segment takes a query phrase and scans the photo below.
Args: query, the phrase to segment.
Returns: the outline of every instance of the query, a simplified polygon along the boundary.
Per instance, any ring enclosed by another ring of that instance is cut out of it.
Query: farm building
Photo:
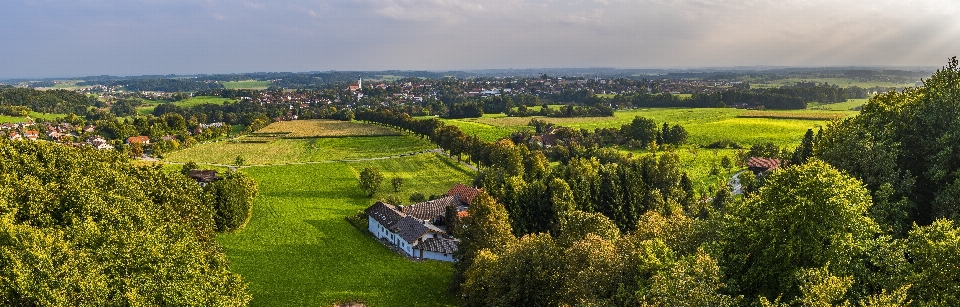
[[[381,202],[376,203],[364,211],[368,217],[368,230],[378,238],[389,242],[408,255],[415,258],[445,261],[454,261],[453,254],[456,250],[458,241],[447,233],[444,227],[447,208],[455,208],[459,218],[465,215],[468,206],[479,190],[458,183],[448,192],[446,197],[406,206],[395,206]]]
[[[782,160],[770,158],[750,157],[747,163],[747,167],[757,175],[761,175],[774,170],[781,166],[784,162]]]
[[[389,242],[408,255],[412,257],[445,261],[453,261],[453,253],[456,249],[457,241],[441,229],[429,221],[417,218],[402,212],[396,207],[382,202],[378,202],[365,210],[368,217],[368,230],[378,238]]]

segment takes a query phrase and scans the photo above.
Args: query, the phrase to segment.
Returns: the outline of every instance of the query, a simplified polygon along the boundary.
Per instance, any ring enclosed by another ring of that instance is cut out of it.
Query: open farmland
[[[334,120],[321,120],[305,120],[285,121],[275,122],[262,129],[258,130],[257,133],[285,133],[285,137],[299,138],[306,137],[336,137],[359,136],[396,136],[401,134],[397,131],[383,126],[353,122]]]
[[[543,117],[484,117],[475,119],[443,120],[447,123],[456,125],[469,135],[477,135],[485,140],[490,141],[509,136],[513,131],[533,129],[526,125],[534,118],[560,125],[591,130],[598,128],[617,127],[630,123],[637,116],[649,118],[659,123],[679,124],[686,128],[689,134],[688,142],[696,144],[705,145],[721,139],[728,139],[743,145],[765,142],[772,142],[782,145],[797,143],[807,129],[820,127],[826,124],[828,120],[777,119],[767,118],[739,118],[739,116],[749,110],[726,108],[655,108],[625,111],[618,111],[611,117],[551,118]],[[797,110],[784,112],[795,112],[799,114],[812,111]],[[841,112],[837,114],[851,114],[854,112]]]
[[[36,112],[31,112],[29,116],[30,118],[35,120],[38,119],[52,120],[58,118],[62,118],[67,116],[67,114],[42,113]],[[13,123],[24,122],[28,121],[28,117],[8,116],[4,115],[0,115],[0,123]]]
[[[810,110],[819,110],[842,111],[851,111],[863,106],[869,99],[848,99],[847,101],[838,103],[828,104],[813,103],[809,103],[807,109]]]
[[[437,147],[428,141],[412,136],[387,136],[381,137],[310,138],[306,139],[278,139],[272,142],[252,143],[225,141],[197,145],[183,150],[167,154],[165,160],[173,162],[191,162],[217,164],[233,164],[237,156],[244,158],[247,165],[264,165],[306,162],[321,162],[384,157],[432,149]]]
[[[444,157],[436,154],[424,154],[414,156],[377,161],[329,163],[245,168],[244,172],[256,179],[260,186],[260,195],[255,201],[252,219],[244,230],[234,234],[224,234],[217,237],[231,263],[231,269],[244,277],[253,296],[250,306],[331,306],[334,302],[361,301],[370,306],[448,306],[456,305],[457,299],[446,295],[447,284],[453,270],[449,263],[433,261],[413,262],[401,257],[373,239],[371,235],[350,225],[344,218],[366,208],[380,197],[393,193],[389,182],[392,177],[404,177],[404,187],[400,194],[405,198],[415,190],[428,195],[442,193],[456,182],[470,182],[473,173]],[[373,199],[365,197],[357,186],[357,175],[362,168],[371,166],[378,167],[386,177],[380,193]]]

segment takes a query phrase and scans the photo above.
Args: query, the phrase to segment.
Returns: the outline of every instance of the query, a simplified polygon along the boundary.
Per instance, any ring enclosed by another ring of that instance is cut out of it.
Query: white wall
[[[423,251],[423,258],[426,259],[430,259],[442,261],[454,262],[453,255],[451,254],[447,254],[445,255],[441,253],[430,251]],[[419,250],[417,250],[417,256],[419,256]]]

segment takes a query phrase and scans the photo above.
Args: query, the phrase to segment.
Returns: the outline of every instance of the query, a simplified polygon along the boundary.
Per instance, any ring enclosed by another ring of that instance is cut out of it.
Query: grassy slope
[[[456,300],[446,295],[446,287],[452,269],[449,263],[430,261],[415,263],[401,257],[375,241],[372,236],[351,226],[343,218],[370,205],[374,201],[362,195],[356,186],[359,169],[374,165],[385,173],[384,191],[389,189],[389,179],[399,175],[405,178],[404,192],[418,190],[430,195],[443,192],[455,183],[468,181],[472,174],[461,167],[452,167],[437,155],[430,154],[379,161],[260,167],[244,169],[260,183],[261,195],[256,199],[252,219],[245,229],[238,233],[222,235],[218,238],[232,264],[231,268],[245,278],[254,297],[251,306],[328,306],[337,301],[363,301],[372,306],[435,306],[454,305]]]

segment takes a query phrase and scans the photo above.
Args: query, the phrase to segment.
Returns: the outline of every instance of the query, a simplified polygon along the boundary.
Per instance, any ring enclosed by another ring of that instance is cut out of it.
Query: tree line
[[[88,96],[72,91],[64,90],[60,89],[56,90],[38,90],[26,88],[2,88],[0,91],[0,106],[10,107],[15,106],[20,106],[28,108],[33,111],[45,113],[60,113],[65,114],[69,113],[82,114],[90,107],[96,105],[99,100],[95,97]]]

